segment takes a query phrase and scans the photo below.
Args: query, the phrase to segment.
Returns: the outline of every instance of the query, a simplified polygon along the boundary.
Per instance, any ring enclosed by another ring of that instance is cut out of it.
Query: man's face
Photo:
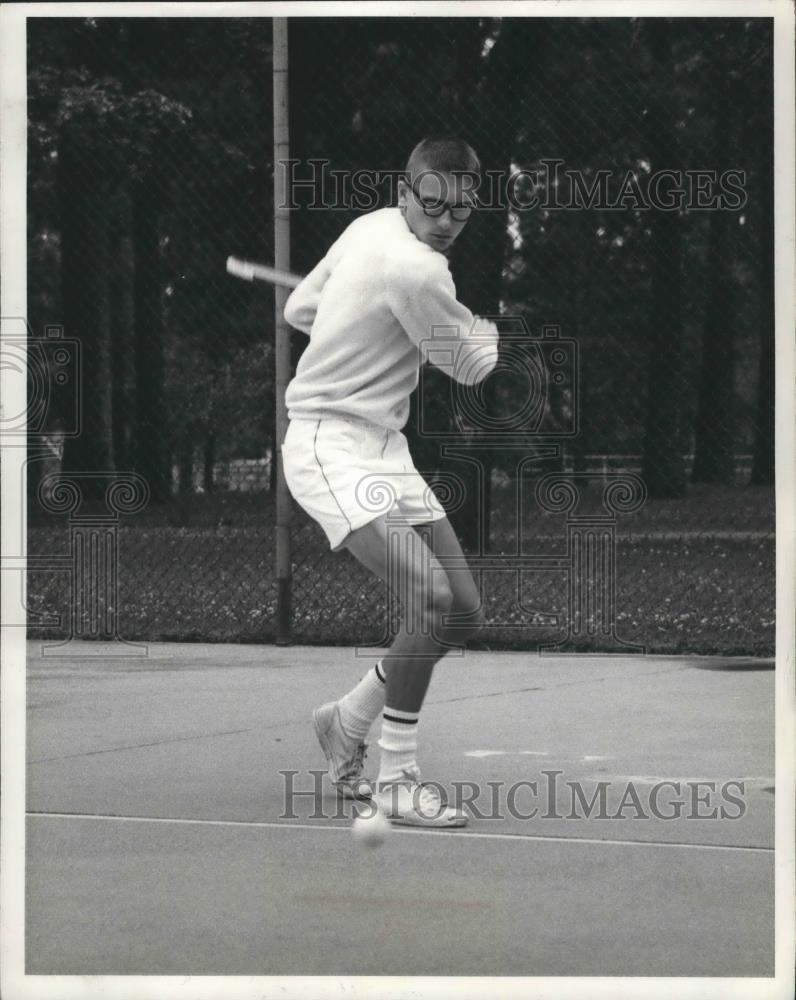
[[[470,212],[475,205],[474,179],[469,176],[460,176],[424,170],[417,173],[411,185],[401,179],[398,190],[399,205],[410,229],[417,239],[434,249],[443,253],[450,248],[467,223]]]

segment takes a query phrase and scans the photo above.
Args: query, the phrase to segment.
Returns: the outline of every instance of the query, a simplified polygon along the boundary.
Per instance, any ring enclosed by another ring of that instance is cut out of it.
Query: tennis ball
[[[356,800],[363,801],[372,799],[373,789],[371,783],[367,778],[361,778],[351,785],[350,796]]]
[[[352,828],[352,834],[355,841],[367,848],[374,849],[383,844],[390,830],[390,824],[388,818],[372,802],[368,810],[360,813],[353,821]]]

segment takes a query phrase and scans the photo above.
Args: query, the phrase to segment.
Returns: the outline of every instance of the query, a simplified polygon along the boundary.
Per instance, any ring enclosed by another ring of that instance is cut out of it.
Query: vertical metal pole
[[[275,450],[277,465],[276,488],[276,539],[277,603],[276,644],[288,644],[291,637],[292,564],[290,527],[292,503],[283,474],[281,447],[288,425],[285,403],[285,391],[291,375],[290,329],[283,316],[288,290],[277,286],[275,292],[276,439]],[[288,23],[286,18],[273,18],[273,118],[274,178],[274,262],[277,269],[290,271],[290,224],[286,184],[287,178],[286,169],[282,167],[289,155],[288,90]]]

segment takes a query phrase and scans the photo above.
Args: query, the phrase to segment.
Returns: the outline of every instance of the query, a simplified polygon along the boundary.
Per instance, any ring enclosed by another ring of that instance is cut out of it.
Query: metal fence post
[[[276,546],[277,592],[276,644],[288,644],[291,637],[292,564],[290,527],[292,501],[284,478],[281,449],[288,423],[285,402],[285,391],[291,375],[290,329],[283,316],[288,290],[277,285],[275,292],[276,437],[275,450],[277,464],[276,483]],[[290,224],[286,185],[286,170],[279,168],[289,157],[288,84],[288,23],[286,18],[273,18],[273,119],[274,169],[274,260],[276,268],[290,271]]]

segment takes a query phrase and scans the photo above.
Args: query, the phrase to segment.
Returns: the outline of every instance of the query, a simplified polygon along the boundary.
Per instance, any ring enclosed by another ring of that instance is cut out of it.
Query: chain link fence
[[[125,639],[273,640],[276,628],[274,292],[265,284],[241,284],[224,272],[228,254],[273,262],[273,170],[290,171],[292,270],[306,273],[356,215],[391,202],[409,151],[425,134],[460,133],[479,151],[485,171],[481,202],[450,260],[460,299],[502,327],[501,364],[479,392],[458,390],[440,372],[424,367],[406,432],[418,467],[439,490],[481,586],[488,622],[476,643],[494,645],[771,654],[774,642],[773,187],[772,32],[768,19],[567,18],[298,18],[289,20],[290,165],[272,163],[272,22],[245,18],[31,18],[28,22],[29,309],[32,391],[28,467],[30,634],[55,639],[74,625],[75,581],[65,569],[76,517],[101,516],[107,507],[107,478],[130,472],[146,484],[147,501],[114,516],[119,586],[98,593]],[[321,530],[296,507],[292,527],[292,636],[295,642],[387,643],[395,621],[384,588],[347,553],[331,554]],[[85,471],[76,503],[59,505],[59,485]],[[295,364],[307,339],[296,331],[291,345]]]

